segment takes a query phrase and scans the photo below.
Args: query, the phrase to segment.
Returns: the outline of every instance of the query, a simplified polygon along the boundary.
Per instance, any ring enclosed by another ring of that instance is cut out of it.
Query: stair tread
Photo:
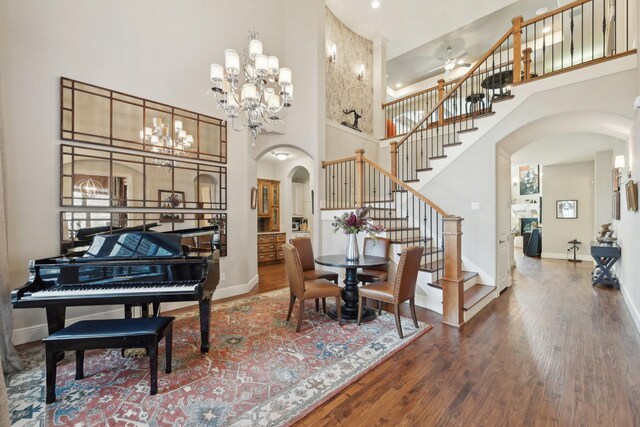
[[[464,292],[464,310],[469,310],[497,288],[489,285],[476,284]]]
[[[428,168],[424,168],[416,169],[417,172],[430,171],[434,169],[431,167],[426,167]]]
[[[393,239],[391,239],[392,244],[393,243],[400,244],[409,243],[422,242],[431,240],[430,236],[426,238],[418,236],[414,238]]]
[[[462,145],[462,142],[456,142],[452,143],[444,144],[443,145],[444,148],[449,147],[459,146]],[[465,131],[458,131],[461,132],[467,132]]]
[[[421,270],[429,272],[433,272],[444,269],[444,260],[438,260],[433,262],[425,263],[421,264],[420,269]]]
[[[430,160],[434,160],[447,158],[447,155],[439,155],[441,156],[437,156],[429,157]],[[405,182],[407,182],[406,180]]]
[[[465,282],[479,275],[477,272],[466,271],[462,271],[464,279],[464,283]],[[439,279],[439,280],[429,284],[431,287],[442,289],[442,285],[441,283],[442,279]]]
[[[428,255],[443,252],[443,249],[440,247],[429,247],[424,251],[423,255]],[[397,253],[397,256],[401,256],[401,253]],[[427,240],[431,240],[431,238],[427,238]],[[421,240],[422,242],[422,237]]]
[[[407,220],[407,218],[395,217],[381,217],[371,216],[370,218],[373,220],[387,220],[392,221],[390,220],[396,221],[400,221]]]
[[[466,129],[458,131],[456,132],[459,134],[463,134],[477,131],[478,129],[477,127],[473,127],[471,128]]]
[[[408,231],[419,230],[419,227],[400,227],[396,228],[385,228],[385,231]]]
[[[514,98],[514,95],[502,95],[504,96],[499,96],[491,100],[492,103],[497,103],[506,101],[510,100]]]

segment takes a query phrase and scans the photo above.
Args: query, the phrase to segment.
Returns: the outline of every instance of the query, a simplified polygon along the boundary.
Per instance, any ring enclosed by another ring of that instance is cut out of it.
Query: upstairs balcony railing
[[[458,134],[476,129],[476,121],[481,117],[493,113],[493,103],[511,98],[511,85],[517,85],[625,55],[634,53],[635,20],[628,14],[633,11],[628,0],[579,0],[525,22],[521,17],[513,18],[511,28],[460,79],[450,82],[439,81],[438,86],[383,104],[386,123],[392,123],[399,134],[398,140],[390,142],[392,169],[402,181],[409,182],[417,179],[418,172],[431,169],[431,160],[443,157],[445,147],[459,144]]]

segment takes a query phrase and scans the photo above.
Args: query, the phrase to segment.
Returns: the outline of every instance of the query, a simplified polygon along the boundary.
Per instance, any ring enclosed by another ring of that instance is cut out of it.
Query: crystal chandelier
[[[101,183],[89,177],[77,181],[74,186],[74,190],[80,192],[84,198],[91,199],[95,198],[100,194],[106,194],[106,191]]]
[[[278,57],[264,55],[262,51],[262,42],[257,39],[257,33],[252,29],[249,38],[249,45],[244,49],[243,57],[244,67],[240,67],[240,57],[234,49],[225,49],[225,66],[218,64],[212,64],[210,68],[210,77],[213,84],[212,90],[220,107],[231,120],[234,130],[239,131],[247,126],[250,140],[255,147],[255,140],[263,128],[273,130],[277,121],[283,120],[293,98],[293,87],[291,83],[292,71],[288,68],[280,68]],[[240,84],[239,77],[241,69],[244,75],[245,83]]]
[[[170,135],[170,128],[163,123],[161,118],[153,117],[153,127],[146,127],[140,131],[140,139],[151,148],[148,150],[156,153],[168,155],[175,155],[183,157],[188,157],[194,142],[193,136],[189,134],[183,128],[182,120],[174,120],[174,126],[173,139]],[[177,166],[180,162],[162,159],[156,159],[156,163],[161,164],[170,168]]]

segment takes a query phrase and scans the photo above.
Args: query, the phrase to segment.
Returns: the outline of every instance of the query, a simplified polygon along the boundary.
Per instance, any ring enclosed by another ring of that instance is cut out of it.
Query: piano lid
[[[183,252],[180,242],[181,236],[177,234],[170,234],[151,232],[133,232],[113,235],[96,235],[91,246],[83,256],[85,258],[129,257],[169,257],[182,256]]]

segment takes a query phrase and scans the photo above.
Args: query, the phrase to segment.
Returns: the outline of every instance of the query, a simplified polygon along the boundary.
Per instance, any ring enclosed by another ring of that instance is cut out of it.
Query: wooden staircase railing
[[[463,77],[451,82],[439,81],[438,86],[383,104],[386,120],[391,120],[400,131],[404,132],[402,126],[407,120],[414,124],[410,130],[391,143],[391,163],[394,175],[406,182],[417,181],[419,171],[430,170],[432,160],[446,157],[445,148],[459,144],[458,134],[477,129],[475,123],[478,118],[493,113],[493,103],[511,98],[511,86],[521,84],[637,52],[629,46],[634,39],[629,25],[636,16],[629,17],[630,8],[628,1],[595,0],[578,0],[525,22],[522,17],[513,18],[511,27],[469,70]],[[423,117],[418,117],[419,111],[426,111]]]
[[[351,209],[367,206],[371,209],[370,214],[375,222],[383,225],[393,243],[404,247],[412,245],[422,246],[424,250],[421,269],[431,273],[433,282],[443,282],[443,322],[455,326],[460,326],[463,322],[463,281],[461,254],[461,226],[462,218],[447,214],[443,209],[375,163],[364,156],[364,150],[358,149],[353,157],[322,163],[325,174],[325,209]]]

